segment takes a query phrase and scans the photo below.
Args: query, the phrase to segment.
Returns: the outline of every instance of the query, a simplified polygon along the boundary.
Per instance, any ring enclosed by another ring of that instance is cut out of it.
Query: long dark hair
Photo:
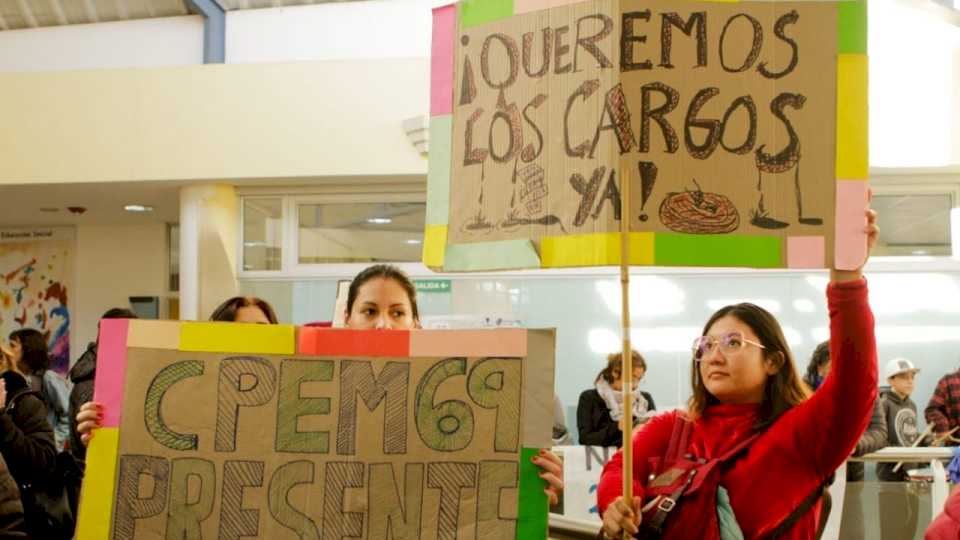
[[[14,340],[19,341],[22,351],[21,365],[26,367],[25,371],[32,373],[41,373],[49,369],[50,361],[45,336],[37,330],[30,328],[25,328],[14,331],[9,336],[10,340]]]
[[[416,290],[414,285],[407,275],[401,270],[395,266],[384,264],[378,264],[367,268],[360,272],[352,281],[349,288],[345,315],[349,318],[352,312],[352,308],[356,300],[360,287],[370,280],[378,278],[393,280],[403,288],[407,295],[411,306],[412,314],[414,321],[419,321],[419,313],[416,298]]]
[[[229,299],[224,302],[214,310],[210,317],[210,321],[223,322],[235,322],[238,310],[244,307],[256,307],[260,309],[268,320],[270,324],[278,324],[278,319],[272,307],[265,301],[257,297],[237,296]]]
[[[610,353],[607,358],[607,366],[599,372],[594,382],[595,385],[602,379],[611,385],[622,373],[622,353]],[[636,350],[632,350],[632,364],[634,369],[640,367],[646,372],[647,368],[645,360]]]
[[[706,335],[716,321],[730,315],[750,327],[764,347],[763,355],[778,368],[776,373],[767,378],[755,429],[765,429],[785,412],[805,400],[809,395],[809,390],[799,377],[793,357],[779,324],[769,312],[758,306],[750,303],[740,303],[722,308],[712,315],[705,325],[701,335]],[[702,415],[708,406],[720,402],[706,388],[700,375],[698,363],[694,357],[691,362],[691,378],[693,393],[688,403],[688,413],[692,420]]]

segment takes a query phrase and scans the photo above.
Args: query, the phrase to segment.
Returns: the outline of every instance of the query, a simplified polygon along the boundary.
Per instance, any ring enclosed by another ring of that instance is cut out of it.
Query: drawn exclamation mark
[[[655,164],[652,162],[639,161],[638,164],[641,181],[641,212],[639,219],[644,222],[648,220],[648,216],[644,211],[645,206],[649,199],[656,181],[658,170]]]

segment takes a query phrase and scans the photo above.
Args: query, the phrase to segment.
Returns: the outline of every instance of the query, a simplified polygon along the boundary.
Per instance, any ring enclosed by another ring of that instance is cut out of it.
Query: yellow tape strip
[[[869,175],[868,144],[868,57],[862,54],[842,54],[838,56],[837,73],[837,136],[836,178],[866,180]]]
[[[541,241],[541,264],[543,268],[554,267],[620,265],[621,251],[619,233],[595,233],[587,234],[544,237]],[[630,265],[652,265],[654,261],[654,233],[630,233]]]
[[[442,268],[444,264],[445,251],[447,236],[447,225],[426,225],[423,246],[423,262],[426,266],[437,269]]]
[[[119,428],[100,428],[95,431],[86,454],[86,470],[81,492],[76,540],[102,540],[110,537],[118,458],[119,436]]]
[[[295,354],[295,327],[291,325],[279,325],[207,322],[184,322],[181,326],[179,350],[195,352],[220,352],[274,354]]]

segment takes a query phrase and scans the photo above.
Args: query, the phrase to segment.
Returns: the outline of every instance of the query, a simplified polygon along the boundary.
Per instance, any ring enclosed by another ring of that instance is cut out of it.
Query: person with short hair
[[[594,382],[594,388],[586,390],[580,395],[577,411],[577,420],[579,440],[580,445],[615,447],[622,447],[622,438],[621,423],[624,415],[622,400],[623,381],[622,374],[622,353],[613,353],[607,356],[607,365],[599,373]],[[633,398],[631,419],[635,426],[648,419],[648,413],[656,410],[652,395],[639,389],[639,384],[646,372],[646,360],[634,349],[632,353],[633,373]]]

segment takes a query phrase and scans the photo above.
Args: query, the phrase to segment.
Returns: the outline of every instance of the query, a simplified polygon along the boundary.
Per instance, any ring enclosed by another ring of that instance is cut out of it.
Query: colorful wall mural
[[[35,328],[46,335],[51,358],[51,368],[65,375],[70,366],[70,320],[69,297],[73,278],[72,255],[74,240],[72,230],[55,228],[33,229],[0,230],[0,339],[6,340],[12,331],[22,328]]]

